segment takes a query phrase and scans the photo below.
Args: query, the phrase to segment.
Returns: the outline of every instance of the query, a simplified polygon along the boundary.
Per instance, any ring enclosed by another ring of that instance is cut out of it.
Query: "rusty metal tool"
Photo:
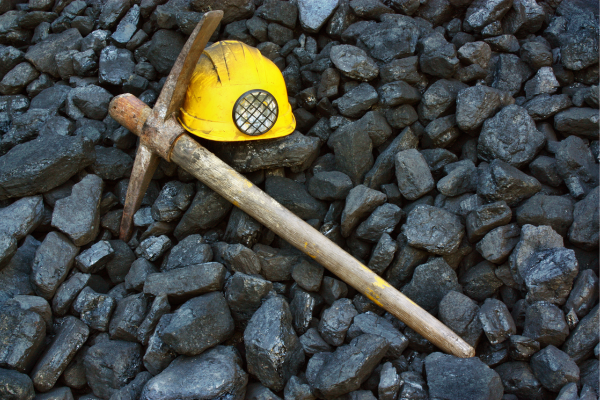
[[[475,353],[474,349],[455,333],[372,271],[304,221],[288,210],[189,136],[176,118],[192,73],[210,37],[222,18],[222,11],[211,11],[204,15],[185,44],[170,73],[153,109],[131,94],[125,94],[115,97],[109,105],[109,113],[116,121],[141,138],[129,184],[119,238],[128,242],[132,233],[132,220],[158,164],[159,156],[182,167],[205,184],[291,244],[305,253],[377,304],[401,320],[442,350],[460,357],[472,357]]]

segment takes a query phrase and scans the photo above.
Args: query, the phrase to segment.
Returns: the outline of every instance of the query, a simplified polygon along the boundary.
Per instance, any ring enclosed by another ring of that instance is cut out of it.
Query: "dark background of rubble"
[[[586,399],[598,399],[598,2],[591,0],[338,0],[141,0],[0,0],[0,398],[33,399],[72,399],[354,399]],[[178,53],[204,11],[223,8],[225,17],[211,40],[235,39],[257,47],[282,70],[297,121],[297,132],[276,141],[233,144],[203,143],[281,203],[353,254],[477,348],[477,357],[466,360],[443,354],[427,341],[176,166],[162,161],[135,219],[136,235],[128,244],[116,239],[137,139],[106,115],[111,97],[128,91],[152,106]]]

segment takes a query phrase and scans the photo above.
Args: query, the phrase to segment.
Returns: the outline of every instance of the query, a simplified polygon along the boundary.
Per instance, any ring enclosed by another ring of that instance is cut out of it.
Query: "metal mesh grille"
[[[255,136],[261,135],[267,132],[275,124],[278,114],[278,106],[276,100],[270,93],[260,90],[253,90],[243,94],[235,103],[233,113],[233,118],[236,125],[240,131],[248,135]]]

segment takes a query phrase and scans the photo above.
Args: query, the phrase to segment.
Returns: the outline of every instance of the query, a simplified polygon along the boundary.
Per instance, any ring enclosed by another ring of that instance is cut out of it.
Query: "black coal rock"
[[[27,375],[14,370],[1,368],[0,371],[0,395],[4,398],[11,400],[33,400],[35,393],[32,381]]]
[[[521,201],[532,196],[536,193],[541,190],[541,184],[534,178],[526,174],[507,163],[498,159],[494,159],[489,165],[480,165],[479,170],[479,178],[478,182],[477,193],[485,198],[489,201],[497,201],[504,200],[509,206],[513,206],[517,204]]]
[[[458,248],[464,235],[464,227],[457,216],[437,207],[433,207],[428,205],[419,205],[409,212],[406,222],[403,226],[403,230],[409,245],[418,248],[423,249],[431,253],[441,255],[449,255],[455,252]]]
[[[575,382],[579,381],[579,368],[571,358],[565,353],[558,349],[553,345],[549,345],[531,357],[531,367],[535,375],[541,383],[543,387],[553,392],[558,392],[562,387],[570,382]]]
[[[468,297],[456,291],[449,291],[442,299],[439,304],[438,316],[442,322],[465,340],[466,342],[475,347],[479,341],[482,333],[482,324],[478,317],[479,307],[475,302]]]
[[[46,335],[46,324],[42,317],[37,313],[33,311],[23,310],[21,308],[13,306],[5,306],[0,309],[0,339],[4,346],[4,350],[0,356],[0,367],[5,368],[14,369],[20,372],[29,372],[43,348]]]
[[[396,154],[395,162],[396,170],[396,176],[398,183],[399,190],[404,197],[410,200],[415,200],[421,197],[433,189],[435,184],[425,158],[415,149],[407,149]]]
[[[517,330],[514,320],[506,305],[502,301],[491,298],[487,298],[479,311],[479,317],[485,334],[491,344],[494,345],[504,342],[511,335],[516,334]]]
[[[328,308],[324,310],[319,323],[318,332],[325,342],[333,346],[339,346],[343,344],[346,337],[346,334],[354,318],[358,313],[353,305],[351,300],[346,298],[338,299]]]
[[[543,391],[542,386],[527,363],[522,361],[513,361],[502,364],[494,369],[501,378],[505,393],[509,394],[513,394],[518,397],[530,399],[543,399]]]

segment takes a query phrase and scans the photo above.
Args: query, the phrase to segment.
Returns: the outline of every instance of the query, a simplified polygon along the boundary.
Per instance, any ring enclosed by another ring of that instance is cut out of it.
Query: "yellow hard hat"
[[[196,66],[187,90],[183,106],[180,110],[179,121],[187,131],[200,137],[216,141],[242,141],[277,138],[288,135],[294,131],[296,124],[288,98],[285,84],[282,74],[275,64],[261,54],[259,50],[238,41],[220,41],[205,49]]]

